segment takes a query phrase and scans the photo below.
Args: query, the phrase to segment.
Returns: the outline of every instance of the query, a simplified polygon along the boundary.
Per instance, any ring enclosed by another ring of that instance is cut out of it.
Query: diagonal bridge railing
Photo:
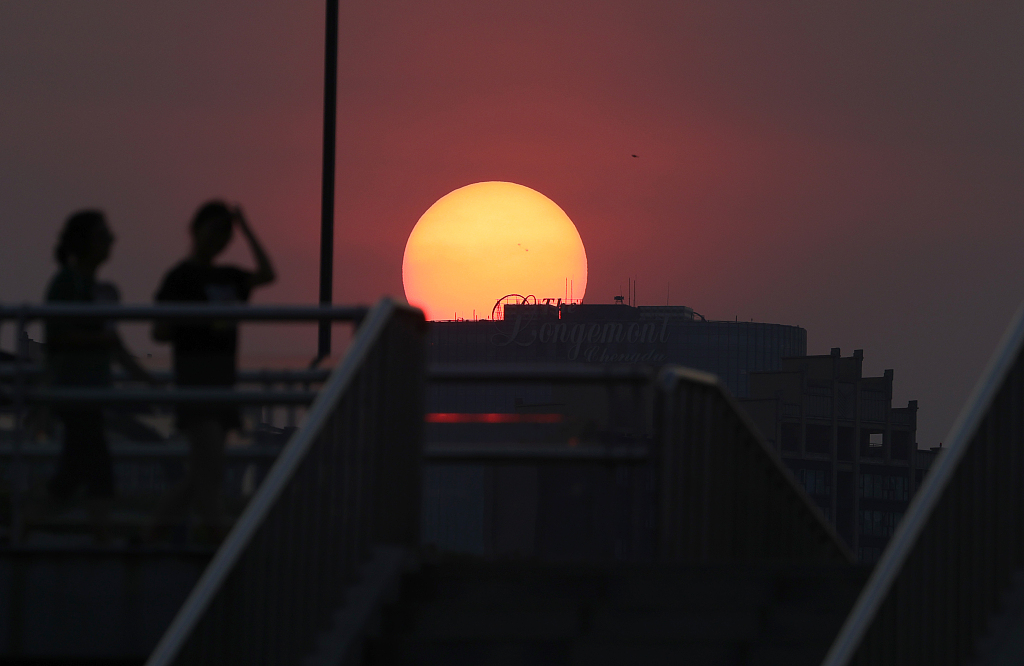
[[[951,665],[968,664],[1011,584],[1013,575],[1024,566],[1024,305],[1009,326],[975,388],[944,441],[946,445],[923,482],[824,661],[824,666],[845,666],[849,664]]]
[[[349,350],[313,403],[304,424],[287,445],[147,661],[149,665],[215,663],[290,663],[311,649],[315,637],[327,630],[345,592],[375,545],[386,544],[411,549],[418,545],[418,506],[423,358],[421,312],[385,300],[374,307],[363,321]]]

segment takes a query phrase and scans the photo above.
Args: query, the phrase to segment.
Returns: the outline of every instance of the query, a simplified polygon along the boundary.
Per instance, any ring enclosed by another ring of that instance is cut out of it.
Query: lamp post
[[[339,8],[338,0],[326,0],[324,91],[321,220],[319,304],[329,306],[332,302],[334,207],[336,131],[338,36]],[[318,328],[318,343],[317,362],[330,354],[331,344],[331,321],[320,321]]]

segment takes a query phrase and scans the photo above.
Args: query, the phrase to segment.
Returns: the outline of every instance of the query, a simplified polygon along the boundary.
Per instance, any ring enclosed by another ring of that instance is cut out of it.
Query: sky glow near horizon
[[[864,349],[866,373],[894,369],[895,404],[920,400],[918,443],[931,447],[943,438],[1024,293],[1024,123],[1024,4],[1005,1],[981,5],[794,2],[598,0],[582,12],[574,5],[537,0],[429,4],[386,1],[341,3],[334,300],[367,304],[386,294],[401,297],[403,250],[417,219],[441,196],[468,183],[508,180],[541,192],[565,210],[587,243],[587,303],[609,303],[635,276],[640,305],[688,305],[709,318],[795,324],[807,328],[810,353]],[[39,301],[55,268],[51,252],[59,226],[73,209],[102,206],[118,239],[101,277],[116,282],[127,302],[150,302],[164,272],[187,252],[187,220],[210,196],[240,201],[276,264],[279,281],[256,294],[255,303],[313,302],[317,294],[323,55],[323,3],[319,0],[226,0],[137,3],[96,0],[60,3],[0,2],[0,124],[0,197],[4,204],[0,253],[0,302]],[[294,333],[260,325],[243,329],[243,353],[313,354],[314,327]],[[244,266],[251,262],[237,238],[227,259]],[[154,348],[143,331],[128,342],[140,354]]]

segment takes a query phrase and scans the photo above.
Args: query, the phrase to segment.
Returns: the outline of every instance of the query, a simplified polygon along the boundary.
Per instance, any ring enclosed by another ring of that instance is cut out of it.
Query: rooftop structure
[[[431,322],[428,337],[428,360],[439,363],[516,363],[555,362],[677,364],[713,373],[720,378],[734,395],[745,396],[749,391],[748,376],[751,372],[779,370],[781,358],[806,355],[806,331],[799,326],[739,321],[709,321],[687,306],[633,306],[622,304],[569,304],[550,299],[539,303],[505,304],[495,310],[499,319],[443,321]]]

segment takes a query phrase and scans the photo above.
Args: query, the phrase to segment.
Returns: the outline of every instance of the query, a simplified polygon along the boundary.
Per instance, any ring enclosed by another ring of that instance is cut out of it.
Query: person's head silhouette
[[[193,243],[193,257],[202,263],[208,263],[225,249],[231,239],[234,223],[237,213],[231,209],[222,201],[216,200],[205,203],[196,213],[191,224],[191,231]]]
[[[55,256],[61,267],[70,267],[91,275],[109,256],[114,237],[109,228],[102,212],[97,210],[84,210],[72,214],[66,221],[62,229],[55,251]]]

